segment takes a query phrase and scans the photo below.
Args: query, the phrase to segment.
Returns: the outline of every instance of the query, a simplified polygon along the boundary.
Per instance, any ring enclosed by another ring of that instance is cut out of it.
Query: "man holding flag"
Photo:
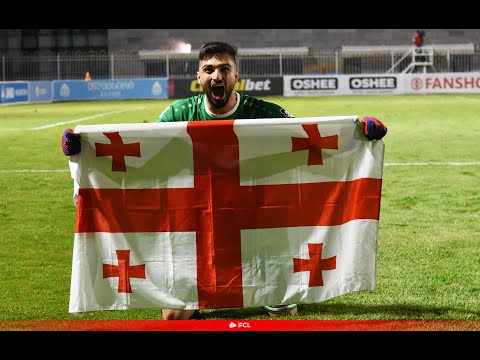
[[[294,118],[286,110],[275,104],[263,101],[244,94],[240,94],[233,90],[239,78],[239,74],[236,61],[237,55],[237,49],[229,44],[221,42],[207,42],[201,48],[199,54],[199,68],[197,72],[197,79],[205,93],[190,98],[176,101],[166,108],[158,118],[156,122],[173,122],[205,120],[220,120],[219,124],[224,124],[220,121],[233,119]],[[387,128],[383,123],[374,117],[365,117],[362,121],[365,136],[370,140],[379,140],[387,134]],[[68,128],[64,133],[62,139],[62,148],[65,155],[71,156],[80,153],[80,136]],[[264,305],[263,309],[272,317],[297,313],[297,304],[280,304],[271,306]],[[167,320],[190,319],[195,313],[197,309],[162,309],[162,318]],[[294,263],[295,271],[306,271],[310,265],[301,259],[297,259]],[[302,144],[303,138],[291,144],[299,150],[304,148]],[[193,137],[203,135],[192,127],[191,133]],[[304,125],[304,129],[310,134],[314,129],[308,125]],[[197,280],[207,283],[212,280],[207,277]],[[322,283],[321,276],[315,280],[317,286]],[[318,251],[312,248],[312,254],[321,252],[321,246]],[[219,126],[219,136],[230,136],[226,133],[222,134]],[[204,293],[203,297],[208,298],[209,295]],[[325,264],[326,268],[333,265]],[[321,158],[313,161],[318,161],[322,162]],[[203,151],[213,151],[214,147],[212,149]],[[199,286],[199,292],[203,291]],[[218,273],[217,278],[222,276]]]

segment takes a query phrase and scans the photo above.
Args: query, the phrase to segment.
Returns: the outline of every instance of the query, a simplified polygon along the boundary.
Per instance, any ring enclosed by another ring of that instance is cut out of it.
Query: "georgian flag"
[[[349,292],[374,290],[376,281],[376,260],[384,152],[384,141],[367,141],[357,116],[235,120],[76,126],[75,131],[81,134],[82,153],[69,157],[77,204],[69,311],[73,313],[100,310],[120,310],[138,308],[206,309],[298,303],[317,303]]]

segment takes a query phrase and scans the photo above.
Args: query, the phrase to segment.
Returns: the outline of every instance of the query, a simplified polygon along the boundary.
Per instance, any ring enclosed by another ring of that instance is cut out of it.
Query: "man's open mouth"
[[[219,100],[223,98],[225,94],[225,86],[221,85],[214,85],[216,86],[212,86],[212,95],[214,99]]]

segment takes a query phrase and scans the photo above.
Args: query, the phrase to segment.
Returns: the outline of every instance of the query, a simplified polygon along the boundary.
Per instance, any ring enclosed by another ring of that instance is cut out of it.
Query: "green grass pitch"
[[[323,320],[333,319],[386,320],[414,319],[445,320],[480,320],[480,95],[353,96],[294,98],[280,97],[264,98],[281,105],[296,117],[351,115],[373,115],[384,121],[390,130],[384,140],[386,144],[377,258],[377,285],[374,291],[347,294],[321,303],[300,305],[296,319]],[[60,140],[63,129],[77,125],[152,122],[172,100],[81,102],[0,106],[0,320],[129,319],[161,319],[160,309],[92,312],[79,316],[68,312],[75,218],[75,208],[72,201],[73,183],[68,170],[68,159],[61,151]],[[202,310],[205,319],[268,319],[260,308]]]

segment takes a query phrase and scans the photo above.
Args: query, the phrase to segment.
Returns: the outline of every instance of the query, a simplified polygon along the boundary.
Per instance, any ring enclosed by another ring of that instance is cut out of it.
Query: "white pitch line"
[[[476,102],[480,101],[480,98],[476,97],[477,98],[473,98],[464,96],[456,96],[457,99],[465,100],[470,101]]]
[[[417,163],[385,163],[384,166],[432,166],[430,165],[439,166],[437,165],[444,166],[461,166],[476,165],[480,165],[480,162],[421,162]],[[23,173],[30,172],[34,173],[39,172],[45,173],[56,172],[70,172],[70,169],[41,169],[37,170],[29,169],[20,169],[16,170],[0,170],[0,173]]]
[[[415,163],[385,163],[384,166],[429,166],[433,165],[434,166],[438,165],[442,166],[446,165],[449,166],[453,166],[474,165],[480,165],[480,162],[419,162]]]
[[[68,169],[41,169],[37,170],[29,169],[20,169],[18,170],[0,170],[0,173],[23,173],[30,172],[35,173],[40,172],[44,173],[59,172],[70,172],[70,170]]]
[[[81,122],[92,119],[109,115],[127,112],[131,111],[144,109],[146,107],[138,107],[130,109],[102,113],[86,117],[75,119],[70,120],[56,123],[40,126],[26,129],[15,128],[13,129],[6,129],[9,130],[40,130],[62,125],[79,122]]]

